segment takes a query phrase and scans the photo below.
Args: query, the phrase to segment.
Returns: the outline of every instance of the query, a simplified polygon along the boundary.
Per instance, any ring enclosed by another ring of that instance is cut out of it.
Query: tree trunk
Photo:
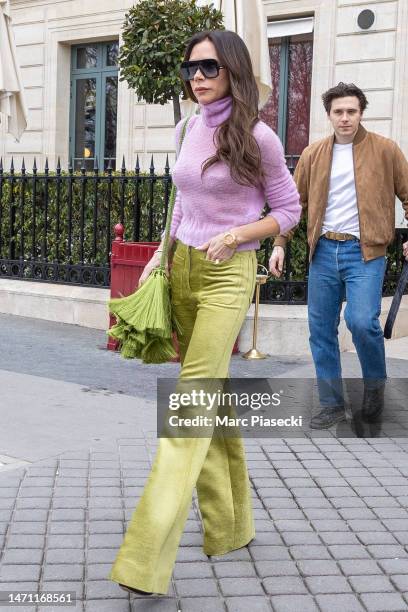
[[[174,118],[175,126],[181,119],[181,110],[179,96],[175,94],[173,94],[173,102]]]

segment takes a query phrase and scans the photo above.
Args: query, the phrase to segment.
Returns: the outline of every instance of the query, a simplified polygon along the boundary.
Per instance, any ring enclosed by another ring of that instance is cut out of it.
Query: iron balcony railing
[[[35,160],[31,173],[27,172],[23,161],[20,172],[16,172],[12,160],[8,173],[0,160],[0,277],[98,287],[110,287],[110,255],[114,224],[121,222],[125,228],[125,239],[137,242],[159,240],[165,224],[171,185],[170,165],[167,159],[163,174],[156,174],[153,157],[148,173],[141,172],[138,159],[134,170],[126,170],[125,159],[117,173],[109,166],[105,172],[100,172],[97,162],[92,172],[83,168],[75,173],[71,164],[64,173],[58,160],[55,172],[51,172],[47,161],[42,172],[38,170]],[[307,304],[308,254],[304,221],[287,250],[285,270],[282,279],[273,279],[262,287],[261,299],[262,303]],[[396,239],[390,250],[383,295],[392,294],[402,266],[402,244],[405,232],[397,230]],[[267,266],[272,247],[270,240],[265,240],[258,252],[258,261]],[[287,156],[288,167],[293,173],[298,156]]]

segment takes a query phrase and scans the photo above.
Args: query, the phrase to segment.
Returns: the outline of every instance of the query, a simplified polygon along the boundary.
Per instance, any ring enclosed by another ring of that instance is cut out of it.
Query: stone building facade
[[[29,125],[20,142],[5,134],[4,124],[0,125],[0,153],[7,169],[13,155],[17,169],[24,155],[27,169],[31,167],[35,156],[40,169],[48,156],[50,168],[54,167],[59,156],[65,169],[76,146],[91,158],[95,153],[86,141],[91,140],[103,157],[104,140],[108,139],[108,157],[115,157],[117,168],[124,154],[128,167],[133,166],[138,154],[142,168],[147,169],[153,154],[157,169],[163,169],[167,153],[173,158],[173,106],[145,105],[115,75],[115,64],[106,60],[106,47],[113,49],[120,39],[121,26],[126,11],[135,0],[100,0],[96,3],[92,0],[11,0],[14,32],[29,113]],[[275,92],[264,115],[290,145],[292,135],[300,132],[296,120],[300,92],[309,99],[303,102],[303,141],[295,143],[289,153],[299,153],[296,149],[329,133],[330,129],[321,104],[321,93],[339,80],[354,82],[364,89],[370,101],[364,120],[367,128],[395,139],[408,156],[408,49],[408,1],[401,0],[263,0],[271,46],[271,62]],[[98,73],[95,54],[101,59],[103,65]]]

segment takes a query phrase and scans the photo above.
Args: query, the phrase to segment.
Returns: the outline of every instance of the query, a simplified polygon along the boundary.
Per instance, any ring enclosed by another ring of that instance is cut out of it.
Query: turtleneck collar
[[[229,96],[222,98],[208,104],[201,104],[200,109],[201,115],[206,126],[209,127],[217,127],[226,120],[227,120],[231,113],[232,107],[232,96]]]

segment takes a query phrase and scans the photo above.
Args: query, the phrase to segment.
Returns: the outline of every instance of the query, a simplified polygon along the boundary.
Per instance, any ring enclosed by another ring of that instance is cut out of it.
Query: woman
[[[258,92],[247,47],[237,34],[227,31],[197,33],[188,44],[181,70],[189,97],[200,105],[200,113],[189,120],[187,132],[172,175],[178,190],[171,228],[171,240],[177,243],[170,276],[174,314],[182,330],[178,335],[181,363],[181,379],[218,379],[227,377],[231,351],[253,296],[257,265],[255,252],[260,239],[286,232],[298,223],[300,215],[299,195],[286,166],[281,144],[274,132],[258,119]],[[214,437],[195,438],[162,438],[149,479],[134,514],[110,574],[112,580],[137,592],[167,594],[179,543],[190,508],[193,490],[196,486],[204,530],[204,552],[208,555],[220,555],[247,545],[255,536],[249,482],[242,438]],[[147,265],[141,277],[142,283],[161,259],[158,252]],[[270,213],[260,220],[265,201],[269,203]],[[181,123],[176,128],[176,143],[180,140]]]

